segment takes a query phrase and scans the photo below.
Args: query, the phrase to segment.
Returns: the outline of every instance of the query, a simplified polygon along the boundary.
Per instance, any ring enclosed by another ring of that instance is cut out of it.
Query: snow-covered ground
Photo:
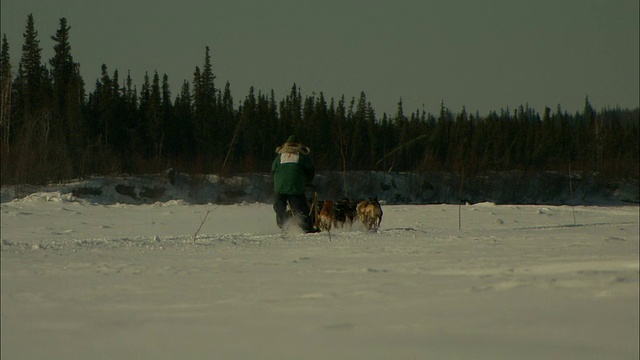
[[[271,204],[194,205],[176,201],[142,205],[92,203],[60,192],[42,192],[1,204],[1,359],[638,359],[639,243],[639,205],[588,207],[478,204],[472,205],[383,205],[384,215],[379,233],[368,233],[357,227],[307,235],[294,232],[278,233]],[[194,243],[193,237],[209,209],[209,213]]]

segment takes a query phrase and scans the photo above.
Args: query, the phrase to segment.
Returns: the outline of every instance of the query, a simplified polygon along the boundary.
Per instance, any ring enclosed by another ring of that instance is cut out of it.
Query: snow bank
[[[447,204],[491,202],[498,204],[527,204],[578,205],[640,203],[640,186],[638,180],[622,182],[604,182],[593,174],[581,175],[573,173],[570,179],[566,174],[552,172],[531,174],[516,171],[464,178],[462,184],[458,174],[444,173],[420,173],[350,172],[345,175],[337,172],[318,173],[313,183],[321,199],[338,199],[346,195],[355,200],[376,197],[386,204]],[[139,176],[120,176],[98,177],[41,187],[21,185],[2,188],[2,203],[34,193],[58,191],[101,204],[125,203],[130,204],[146,204],[179,200],[194,204],[229,204],[245,202],[273,202],[273,181],[269,174],[253,174],[224,177],[213,175],[192,176],[170,170],[162,174]],[[313,191],[309,187],[309,197]]]

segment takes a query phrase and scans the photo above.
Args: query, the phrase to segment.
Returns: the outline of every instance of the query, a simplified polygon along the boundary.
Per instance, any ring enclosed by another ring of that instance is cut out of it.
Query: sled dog
[[[383,214],[380,204],[377,198],[370,198],[367,200],[362,201],[356,206],[357,214],[359,219],[367,230],[373,230],[377,231],[381,223],[382,218]]]
[[[333,223],[335,220],[335,206],[334,202],[329,200],[324,200],[322,206],[319,216],[319,227],[321,230],[330,231]]]

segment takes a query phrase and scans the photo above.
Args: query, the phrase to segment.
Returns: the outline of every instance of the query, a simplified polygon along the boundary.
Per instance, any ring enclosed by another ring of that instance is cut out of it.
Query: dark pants
[[[287,213],[287,203],[289,203],[294,216],[301,220],[301,227],[306,231],[312,231],[313,227],[312,220],[310,216],[310,209],[304,194],[298,194],[294,195],[288,194],[276,194],[276,198],[273,207],[276,214],[276,221],[279,228],[282,228],[289,216]]]

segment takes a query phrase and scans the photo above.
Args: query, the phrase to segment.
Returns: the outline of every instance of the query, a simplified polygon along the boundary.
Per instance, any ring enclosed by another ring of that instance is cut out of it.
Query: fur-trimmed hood
[[[276,148],[276,153],[280,154],[287,153],[293,153],[307,155],[310,153],[310,148],[299,143],[289,143],[287,142],[283,144],[283,145]]]

